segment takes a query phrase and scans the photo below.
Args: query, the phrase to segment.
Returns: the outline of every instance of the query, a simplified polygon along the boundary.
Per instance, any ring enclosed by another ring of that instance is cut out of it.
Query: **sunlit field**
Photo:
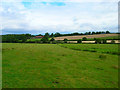
[[[103,44],[93,44],[95,45],[89,44],[59,44],[61,45],[53,44],[37,44],[9,43],[3,43],[2,53],[3,71],[2,80],[3,88],[117,88],[118,86],[118,68],[119,70],[118,63],[118,55],[116,54],[106,53],[109,52],[118,52],[118,49],[117,44],[110,44],[112,45],[107,44],[101,45]],[[89,51],[91,50],[96,50],[93,52]]]

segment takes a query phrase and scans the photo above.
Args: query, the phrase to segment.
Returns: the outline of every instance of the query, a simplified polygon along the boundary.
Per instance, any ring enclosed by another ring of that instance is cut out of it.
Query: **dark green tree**
[[[103,39],[103,44],[106,44],[107,42],[107,40],[105,39]]]
[[[95,43],[100,44],[101,44],[102,39],[101,41],[101,39],[96,39]]]
[[[91,32],[88,32],[89,35],[91,35]]]
[[[76,42],[78,43],[82,43],[82,40],[80,39]]]
[[[44,37],[40,40],[44,43],[48,43],[49,41],[49,33],[45,33]]]
[[[48,37],[48,39],[50,35],[49,34],[49,33],[45,33],[44,37]]]
[[[37,36],[44,36],[42,34],[38,34]]]
[[[92,34],[95,34],[95,32],[92,32]]]
[[[65,42],[63,43],[67,43],[68,39],[65,38],[63,41]]]
[[[27,38],[25,37],[24,38],[23,36],[22,41],[24,44],[27,40]]]
[[[85,37],[82,38],[83,41],[87,41],[87,38]]]
[[[51,33],[50,37],[54,37],[54,35],[55,34]]]
[[[113,44],[115,44],[115,41],[113,40],[110,42]]]
[[[93,39],[96,40],[96,38]]]
[[[57,32],[53,35],[56,37],[62,36],[61,35],[61,34]]]
[[[54,37],[53,39],[52,37],[50,41],[55,41]]]
[[[48,38],[46,37],[44,37],[40,40],[44,43],[47,43],[48,42]]]
[[[111,32],[107,31],[106,30],[106,34],[109,34]]]

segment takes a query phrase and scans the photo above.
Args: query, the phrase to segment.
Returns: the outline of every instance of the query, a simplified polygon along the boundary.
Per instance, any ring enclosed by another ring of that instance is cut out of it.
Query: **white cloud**
[[[34,2],[32,1],[37,2],[119,2],[119,0],[2,0],[2,2],[19,2],[23,1],[28,2]]]
[[[43,5],[39,3],[39,4],[32,3],[31,8],[27,7],[24,6],[21,2],[17,2],[13,0],[7,3],[3,0],[4,4],[3,2],[2,7],[0,7],[0,14],[1,19],[0,21],[2,25],[2,30],[6,30],[7,28],[7,32],[12,29],[15,30],[19,30],[32,31],[37,33],[52,32],[74,32],[78,31],[80,32],[94,30],[106,30],[117,26],[118,22],[117,22],[118,20],[117,3],[96,3],[97,2],[91,3],[74,3],[77,2],[79,1],[75,0],[75,2],[73,3],[66,2],[65,4],[67,5],[63,6],[54,6],[49,4]],[[102,0],[100,0],[100,2],[104,1]],[[116,32],[117,30],[117,29],[115,30]],[[114,30],[110,30],[113,31],[115,31]],[[80,0],[82,1],[84,0]],[[37,5],[37,9],[36,7]]]

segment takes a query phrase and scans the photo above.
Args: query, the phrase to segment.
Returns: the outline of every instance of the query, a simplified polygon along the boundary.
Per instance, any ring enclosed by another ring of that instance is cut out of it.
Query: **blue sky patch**
[[[22,2],[23,5],[27,8],[31,8],[32,2]]]
[[[50,2],[51,5],[56,6],[65,6],[65,3],[61,2]]]
[[[48,3],[46,2],[40,2],[45,5]]]

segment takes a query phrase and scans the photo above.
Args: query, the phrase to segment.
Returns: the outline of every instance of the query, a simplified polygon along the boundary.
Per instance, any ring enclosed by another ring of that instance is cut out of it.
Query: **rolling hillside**
[[[97,38],[110,37],[116,36],[116,37],[120,34],[97,34],[93,35],[84,35],[72,36],[65,36],[59,37],[55,37],[55,40],[64,40],[66,38],[70,40],[81,39],[84,37],[89,38]]]

